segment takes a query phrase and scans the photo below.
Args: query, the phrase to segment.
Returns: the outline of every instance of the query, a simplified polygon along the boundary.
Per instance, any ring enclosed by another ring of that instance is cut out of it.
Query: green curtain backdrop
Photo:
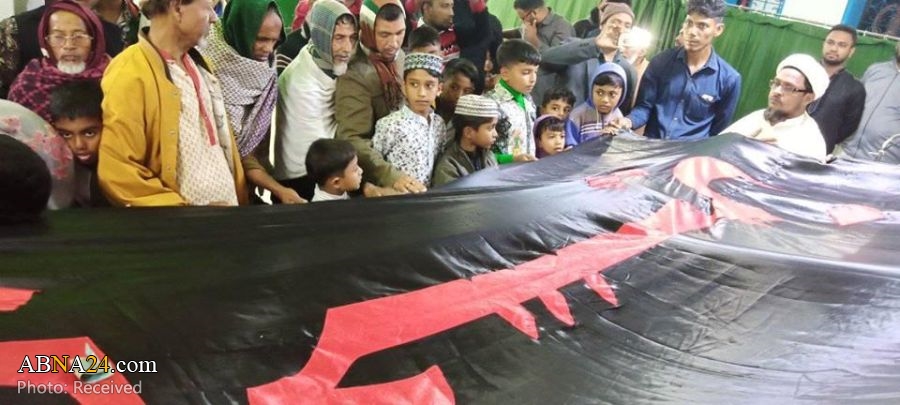
[[[818,58],[821,54],[821,46],[827,33],[827,29],[797,22],[793,22],[731,8],[727,14],[725,31],[715,43],[716,51],[743,75],[742,96],[734,118],[738,118],[766,105],[769,79],[773,76],[778,62],[791,53],[807,53]],[[651,55],[672,46],[686,14],[685,0],[633,0],[637,25],[654,32],[655,40]],[[892,59],[895,44],[891,41],[861,36],[856,51],[848,66],[848,70],[859,78],[872,63]],[[547,5],[571,22],[586,18],[597,4],[596,0],[546,0]],[[518,26],[519,22],[513,6],[514,0],[489,0],[489,11],[498,17],[506,29]],[[293,10],[298,0],[277,0],[280,6],[288,28],[293,18]]]

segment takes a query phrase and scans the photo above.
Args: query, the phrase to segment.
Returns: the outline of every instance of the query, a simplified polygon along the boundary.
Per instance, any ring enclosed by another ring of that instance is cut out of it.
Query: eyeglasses
[[[93,37],[87,34],[80,33],[69,36],[58,34],[47,35],[46,39],[49,44],[53,46],[62,46],[71,40],[71,44],[75,46],[81,46],[90,45]]]
[[[787,84],[777,79],[773,79],[769,81],[770,89],[773,90],[780,87],[784,93],[808,93],[811,91],[807,89],[799,89],[794,87],[793,85]]]

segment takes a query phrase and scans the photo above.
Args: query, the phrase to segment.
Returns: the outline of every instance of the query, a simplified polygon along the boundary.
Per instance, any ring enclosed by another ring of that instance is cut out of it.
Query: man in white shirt
[[[775,145],[793,153],[813,158],[824,162],[826,158],[826,142],[816,122],[807,112],[807,106],[825,93],[829,84],[829,76],[823,67],[811,56],[803,54],[793,54],[784,59],[777,67],[775,78],[771,79],[768,105],[766,109],[756,111],[742,118],[727,128],[722,133],[736,133]]]
[[[306,21],[310,29],[310,41],[284,71],[278,80],[279,94],[276,118],[275,177],[282,184],[295,190],[303,199],[312,200],[315,184],[307,175],[305,161],[310,145],[318,139],[334,139],[337,127],[335,116],[335,94],[337,77],[346,73],[351,58],[356,51],[359,35],[355,18],[343,3],[332,0],[319,0],[314,5]]]

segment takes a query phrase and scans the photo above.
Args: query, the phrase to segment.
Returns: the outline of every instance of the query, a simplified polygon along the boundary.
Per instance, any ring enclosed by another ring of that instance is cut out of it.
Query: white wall
[[[847,6],[848,0],[786,0],[782,14],[783,16],[816,22],[827,25],[835,25],[841,23],[845,10]]]

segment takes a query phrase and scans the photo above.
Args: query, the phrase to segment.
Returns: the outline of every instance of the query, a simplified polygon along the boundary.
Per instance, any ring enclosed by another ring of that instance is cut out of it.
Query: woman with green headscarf
[[[280,12],[275,0],[232,0],[227,3],[222,18],[211,28],[208,42],[202,51],[212,64],[213,70],[221,82],[227,114],[237,142],[246,175],[252,184],[270,191],[276,199],[286,203],[306,202],[291,189],[282,186],[269,175],[254,153],[258,149],[267,149],[269,129],[278,94],[276,70],[274,64],[274,50],[284,37]]]

